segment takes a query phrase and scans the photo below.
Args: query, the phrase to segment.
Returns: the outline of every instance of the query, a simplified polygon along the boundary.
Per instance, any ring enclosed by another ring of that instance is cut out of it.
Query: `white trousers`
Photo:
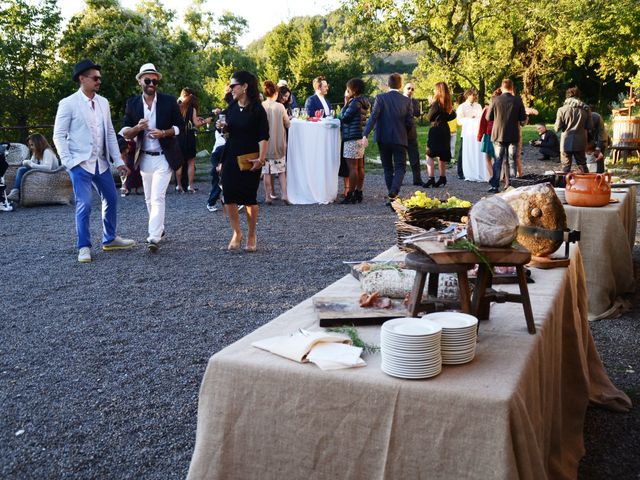
[[[140,165],[140,170],[143,183],[146,204],[149,216],[147,241],[159,242],[164,230],[166,192],[171,179],[172,171],[164,155],[154,156],[142,154],[142,159]]]

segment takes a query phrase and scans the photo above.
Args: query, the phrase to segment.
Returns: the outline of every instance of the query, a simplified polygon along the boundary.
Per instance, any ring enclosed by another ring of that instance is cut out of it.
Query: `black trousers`
[[[380,156],[384,172],[385,182],[388,190],[389,196],[395,196],[399,193],[406,170],[406,147],[399,144],[386,144],[378,143]]]
[[[413,178],[413,184],[416,185],[422,184],[421,173],[420,159],[418,143],[417,139],[409,140],[408,141],[407,153],[408,151],[408,158]]]

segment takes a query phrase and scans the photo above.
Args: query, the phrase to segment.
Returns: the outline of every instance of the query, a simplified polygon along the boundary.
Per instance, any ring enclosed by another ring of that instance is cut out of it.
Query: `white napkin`
[[[360,357],[363,348],[345,344],[333,343],[323,343],[314,346],[307,356],[308,360],[316,365],[323,370],[331,370],[366,366],[366,363]]]
[[[295,361],[303,363],[309,361],[306,356],[316,345],[324,343],[343,343],[350,344],[351,340],[347,337],[343,335],[335,333],[322,331],[313,331],[301,329],[288,335],[277,336],[252,342],[252,346],[259,348]]]

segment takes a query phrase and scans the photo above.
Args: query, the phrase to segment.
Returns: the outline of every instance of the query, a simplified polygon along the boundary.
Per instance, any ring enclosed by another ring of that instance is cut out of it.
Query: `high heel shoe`
[[[446,176],[440,176],[438,180],[434,185],[434,188],[437,188],[441,186],[445,186],[447,184],[447,180]]]
[[[429,177],[429,180],[425,183],[422,184],[422,187],[425,188],[429,188],[434,186],[436,182],[435,181],[435,177]]]
[[[360,190],[355,190],[354,193],[355,202],[360,203],[363,201],[363,192]]]
[[[348,192],[344,199],[339,203],[342,204],[352,204],[356,203],[355,197],[353,192]]]

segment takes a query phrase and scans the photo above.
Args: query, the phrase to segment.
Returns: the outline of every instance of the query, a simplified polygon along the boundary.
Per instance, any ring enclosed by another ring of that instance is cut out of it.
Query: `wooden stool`
[[[521,303],[523,306],[527,327],[530,334],[535,334],[536,331],[528,289],[524,263],[515,263],[492,265],[495,266],[515,266],[520,290],[519,295],[495,290],[491,288],[493,276],[490,268],[480,262],[472,302],[473,314],[480,320],[487,320],[489,317],[490,304],[493,300],[498,303],[512,302]]]
[[[439,273],[456,273],[458,277],[459,295],[459,305],[463,312],[471,314],[470,292],[467,271],[470,265],[450,264],[436,264],[429,256],[415,252],[410,252],[405,259],[405,264],[408,269],[416,270],[416,274],[409,302],[408,309],[411,316],[417,316],[418,312],[426,310],[431,311],[435,311],[435,303],[458,303],[458,301],[450,299],[441,299],[437,298],[438,292]],[[429,274],[429,278],[427,291],[428,295],[428,299],[423,302],[422,299],[427,273]]]

